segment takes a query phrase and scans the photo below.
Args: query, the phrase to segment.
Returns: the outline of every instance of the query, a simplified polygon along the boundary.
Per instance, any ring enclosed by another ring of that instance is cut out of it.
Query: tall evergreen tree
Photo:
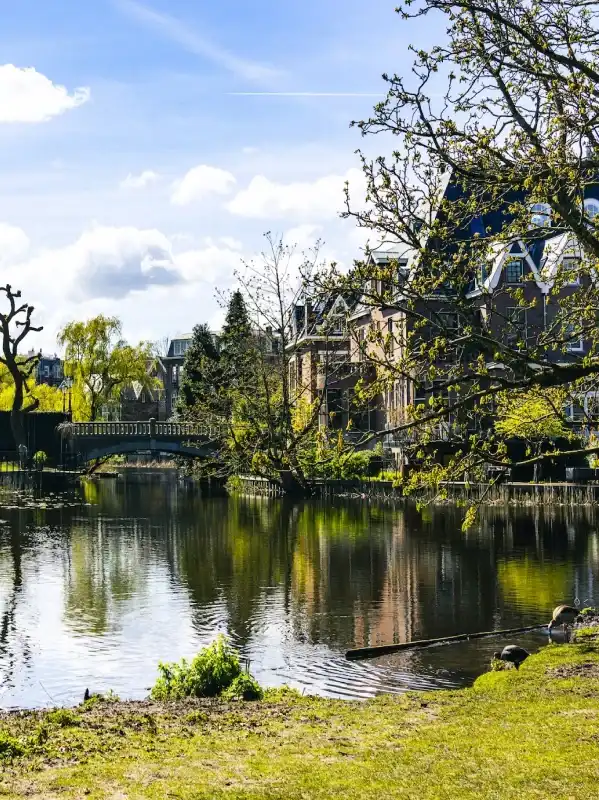
[[[220,355],[206,323],[194,326],[192,340],[185,354],[177,411],[184,417],[209,415],[218,413],[221,401],[222,377],[221,372]]]
[[[246,304],[241,291],[237,290],[231,295],[220,341],[220,351],[223,373],[224,384],[227,389],[234,389],[238,386],[247,384],[251,380],[255,358],[255,344]]]

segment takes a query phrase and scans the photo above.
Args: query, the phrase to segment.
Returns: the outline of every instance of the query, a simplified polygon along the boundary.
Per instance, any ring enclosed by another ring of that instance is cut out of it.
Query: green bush
[[[222,693],[222,697],[227,700],[258,700],[262,699],[264,694],[262,689],[256,680],[248,673],[244,672],[237,676],[226,690]]]
[[[18,740],[4,732],[0,731],[0,759],[9,758],[14,758],[23,754],[24,752],[24,748]]]
[[[151,696],[155,700],[178,699],[186,697],[212,697],[217,696],[230,687],[241,672],[238,653],[228,645],[225,637],[221,635],[212,644],[200,651],[190,663],[184,659],[179,663],[166,664],[161,662],[158,667],[160,675],[152,689]]]
[[[81,719],[79,716],[69,709],[61,708],[48,713],[45,720],[49,723],[57,725],[61,727],[68,727],[79,726],[81,723]]]
[[[46,462],[47,462],[48,458],[47,454],[43,451],[37,451],[33,457],[33,461],[36,466],[42,468]]]

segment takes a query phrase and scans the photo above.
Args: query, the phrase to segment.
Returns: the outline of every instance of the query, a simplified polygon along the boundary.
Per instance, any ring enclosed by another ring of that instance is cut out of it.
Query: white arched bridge
[[[62,430],[64,451],[70,453],[71,459],[81,464],[114,455],[129,454],[143,452],[166,453],[193,458],[214,458],[219,450],[220,429],[198,423],[160,422],[153,419],[148,421],[67,423]]]

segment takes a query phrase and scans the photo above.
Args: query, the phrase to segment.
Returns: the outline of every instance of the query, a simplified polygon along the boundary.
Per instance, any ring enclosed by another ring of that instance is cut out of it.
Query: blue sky
[[[384,91],[381,72],[406,71],[411,61],[407,45],[427,46],[431,24],[402,23],[387,0],[301,0],[206,1],[198,0],[52,0],[19,0],[3,18],[0,40],[0,269],[36,306],[45,329],[38,343],[53,351],[57,329],[68,320],[102,312],[120,315],[129,339],[156,339],[189,330],[196,322],[220,323],[214,287],[232,285],[234,267],[257,252],[263,231],[274,230],[302,248],[319,236],[326,242],[325,255],[347,263],[358,254],[363,237],[338,216],[345,177],[361,190],[355,149],[365,143],[348,122],[366,116]]]

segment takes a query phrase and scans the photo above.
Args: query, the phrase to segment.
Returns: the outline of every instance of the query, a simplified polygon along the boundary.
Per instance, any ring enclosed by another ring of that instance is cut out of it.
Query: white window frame
[[[535,203],[530,206],[531,218],[530,228],[547,228],[551,227],[551,216],[552,210],[550,204],[546,203]]]
[[[564,255],[562,259],[562,268],[565,269],[564,265],[566,261],[578,261],[578,267],[577,269],[578,273],[576,279],[563,284],[566,286],[580,286],[580,275],[579,271],[581,267],[581,259],[577,256],[568,255]],[[572,269],[569,266],[568,269]]]
[[[506,284],[511,285],[518,285],[522,283],[524,279],[525,266],[524,265],[524,258],[520,256],[513,256],[506,259],[504,272],[505,276],[505,280]],[[508,268],[512,262],[516,262],[516,261],[520,263],[520,276],[517,281],[513,281],[508,279]]]
[[[584,200],[584,208],[585,216],[592,220],[599,215],[599,199],[593,197],[589,197]],[[590,209],[594,209],[592,213],[591,213]]]
[[[584,352],[584,340],[582,336],[577,340],[572,340],[571,342],[567,343],[565,348],[567,352],[578,353]],[[572,326],[566,326],[569,327],[574,327]]]

